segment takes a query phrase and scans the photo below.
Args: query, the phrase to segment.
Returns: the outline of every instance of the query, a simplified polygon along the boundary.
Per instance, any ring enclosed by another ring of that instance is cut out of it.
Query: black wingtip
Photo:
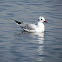
[[[13,19],[16,23],[20,24],[23,23],[16,20]]]
[[[16,23],[21,24],[23,22],[21,22],[14,20]]]

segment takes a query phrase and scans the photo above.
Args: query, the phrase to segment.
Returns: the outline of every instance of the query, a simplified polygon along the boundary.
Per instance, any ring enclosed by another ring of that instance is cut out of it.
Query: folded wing
[[[19,25],[20,25],[21,28],[26,31],[34,32],[35,31],[37,26],[34,24],[29,24],[20,22],[16,20],[13,20]]]
[[[36,26],[35,24],[20,24],[20,27],[24,30],[30,31],[35,30]]]

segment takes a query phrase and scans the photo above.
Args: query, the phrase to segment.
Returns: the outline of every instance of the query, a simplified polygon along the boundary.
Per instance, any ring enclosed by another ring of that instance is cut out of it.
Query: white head
[[[39,22],[48,22],[44,20],[46,19],[45,18],[40,16],[38,19]]]

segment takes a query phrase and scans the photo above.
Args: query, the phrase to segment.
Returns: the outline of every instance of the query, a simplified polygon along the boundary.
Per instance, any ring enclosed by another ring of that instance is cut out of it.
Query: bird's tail
[[[16,20],[12,19],[13,20],[18,24],[19,24],[23,23]]]

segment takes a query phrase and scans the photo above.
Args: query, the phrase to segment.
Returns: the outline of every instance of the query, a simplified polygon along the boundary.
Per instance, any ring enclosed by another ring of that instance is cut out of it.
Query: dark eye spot
[[[41,18],[41,20],[42,20],[42,19]]]
[[[39,22],[39,19],[38,20]]]

